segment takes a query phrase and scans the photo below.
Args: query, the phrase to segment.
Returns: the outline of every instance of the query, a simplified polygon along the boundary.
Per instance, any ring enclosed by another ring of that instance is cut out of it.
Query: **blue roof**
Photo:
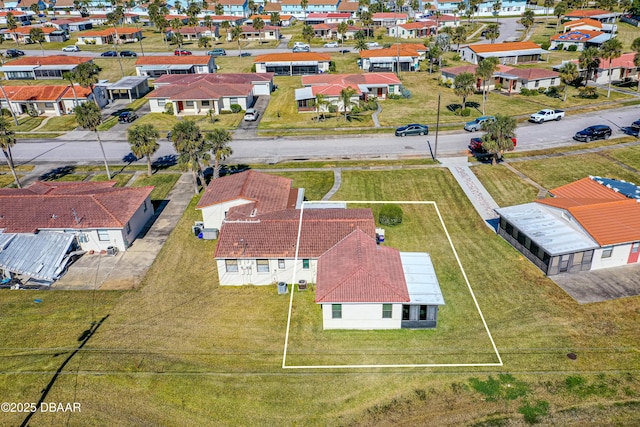
[[[605,178],[596,176],[591,176],[590,178],[598,183],[607,187],[619,193],[624,195],[629,198],[634,199],[640,199],[640,186],[638,186],[633,183],[622,180],[618,180],[609,178]]]

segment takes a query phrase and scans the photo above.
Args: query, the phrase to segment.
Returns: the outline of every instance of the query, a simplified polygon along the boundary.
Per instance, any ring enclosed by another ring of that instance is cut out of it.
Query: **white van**
[[[254,108],[250,108],[248,109],[247,109],[245,114],[244,117],[244,121],[256,121],[258,118],[259,114]]]

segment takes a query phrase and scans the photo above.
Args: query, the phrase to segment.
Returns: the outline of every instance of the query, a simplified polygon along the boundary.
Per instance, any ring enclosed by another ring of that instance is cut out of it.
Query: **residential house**
[[[561,83],[558,72],[540,68],[533,68],[521,69],[499,64],[491,79],[485,82],[488,90],[494,90],[497,83],[502,87],[502,91],[509,94],[514,93],[518,93],[524,88],[531,90],[542,88],[547,88],[560,85]],[[441,81],[453,87],[453,82],[456,76],[462,73],[470,73],[475,75],[478,65],[469,65],[445,68],[441,69]],[[482,79],[477,78],[476,87],[478,91],[482,90]]]
[[[634,61],[635,53],[631,52],[629,53],[624,53],[619,57],[614,59],[610,62],[607,60],[601,60],[598,68],[589,78],[597,84],[607,84],[609,81],[609,73],[612,81],[633,81],[637,82],[640,78],[640,66],[637,66]],[[586,78],[586,70],[580,68],[578,60],[572,60],[578,67],[581,78]],[[559,71],[565,62],[552,67],[554,71]]]
[[[284,75],[294,75],[315,74],[324,73],[329,71],[330,55],[321,53],[311,52],[299,52],[297,53],[279,53],[258,55],[254,61],[257,73],[273,73],[277,76]]]
[[[358,329],[363,330],[408,328],[412,329],[433,328],[437,325],[438,307],[445,304],[432,261],[428,253],[416,253],[400,252],[394,248],[377,245],[376,240],[360,229],[356,229],[319,257],[318,264],[315,302],[322,306],[323,329]]]
[[[49,22],[48,24],[59,29],[60,30],[68,32],[77,32],[82,31],[89,30],[93,28],[93,23],[89,20],[85,18],[79,17],[69,17],[71,18],[57,19]]]
[[[303,19],[306,15],[313,13],[334,13],[338,12],[338,6],[341,0],[308,0],[308,4],[305,11],[302,8],[299,0],[280,0],[281,9],[281,13],[285,14],[294,15],[299,20]]]
[[[525,63],[531,63],[540,62],[542,54],[548,54],[548,52],[535,43],[528,41],[523,42],[508,42],[489,44],[474,44],[462,47],[459,51],[462,60],[475,64],[487,57],[497,57],[502,64],[509,64],[513,65]]]
[[[458,9],[458,5],[461,3],[465,4],[467,2],[464,0],[439,0],[435,2],[436,10],[443,14],[448,14],[459,13]]]
[[[154,209],[149,196],[154,187],[115,187],[116,181],[98,182],[79,182],[39,181],[21,189],[0,188],[0,228],[3,234],[11,233],[30,234],[48,231],[74,235],[77,246],[84,250],[102,251],[112,247],[122,251],[127,250],[152,217]]]
[[[296,17],[292,15],[280,15],[280,19],[279,22],[271,22],[271,15],[267,14],[267,15],[264,14],[260,15],[253,15],[243,23],[247,25],[251,26],[253,22],[256,18],[261,18],[266,25],[273,25],[283,27],[288,27],[297,21]]]
[[[72,10],[75,6],[74,4],[74,0],[57,0],[50,6],[56,15],[57,14],[64,14]]]
[[[88,101],[93,102],[96,98],[100,107],[104,107],[108,102],[104,92],[101,89],[95,88],[93,93],[89,88],[84,88],[78,85],[74,85],[73,89],[70,85],[43,85],[41,86],[5,86],[4,90],[9,102],[8,106],[16,115],[27,114],[31,111],[35,111],[40,115],[46,115],[59,116],[67,114],[71,112],[75,106]],[[2,99],[1,104],[5,109],[7,106],[6,99]]]
[[[372,97],[382,100],[389,94],[400,94],[402,83],[394,73],[367,73],[365,74],[323,74],[302,76],[302,88],[295,90],[295,97],[299,112],[317,112],[319,107],[323,111],[328,111],[330,104],[336,106],[338,111],[344,110],[343,101],[340,95],[341,91],[348,87],[352,88],[356,91],[351,99],[352,103],[358,103],[359,99],[367,100]],[[322,95],[327,105],[321,106],[316,105],[317,94]]]
[[[248,5],[248,0],[220,0],[216,3],[222,5],[225,16],[226,15],[236,16],[245,18],[249,16],[250,12]],[[215,10],[215,4],[209,4],[209,9]]]
[[[339,24],[333,23],[324,23],[320,24],[316,24],[312,26],[314,33],[315,37],[323,39],[327,39],[342,40],[342,34],[338,32],[338,28]],[[362,28],[358,26],[351,25],[347,25],[347,30],[344,35],[345,40],[350,39],[354,39],[357,32],[362,30]]]
[[[408,15],[405,13],[381,12],[377,12],[372,14],[372,21],[374,26],[379,27],[388,27],[400,25],[408,23]]]
[[[578,20],[587,18],[599,21],[600,22],[613,24],[619,16],[623,15],[618,12],[612,12],[600,9],[579,9],[568,12],[564,15],[564,19],[571,20]]]
[[[56,55],[42,57],[40,56],[26,56],[4,63],[0,68],[7,80],[30,80],[53,79],[63,79],[63,72],[72,71],[80,64],[93,61],[91,57]]]
[[[335,13],[308,13],[306,17],[305,23],[309,25],[320,24],[339,24],[345,22],[353,18],[350,13],[341,13],[337,12]]]
[[[415,44],[396,44],[387,48],[367,50],[360,51],[360,56],[359,65],[361,69],[370,72],[390,72],[403,71],[418,71],[420,62],[424,59],[424,53],[427,49],[422,45],[422,51],[417,48]]]
[[[338,6],[337,11],[343,13],[349,13],[352,17],[356,17],[357,14],[360,9],[360,5],[359,1],[349,0],[341,0]]]
[[[31,21],[31,15],[24,12],[17,11],[16,9],[12,11],[6,11],[0,12],[0,24],[6,25],[7,21],[6,17],[10,12],[14,17],[17,24],[22,25],[29,25]]]
[[[109,28],[102,30],[92,30],[83,32],[78,35],[77,45],[104,45],[113,44],[116,39],[118,44],[137,42],[142,39],[142,30],[135,28],[128,28]]]
[[[563,23],[563,32],[578,30],[579,31],[583,30],[590,31],[603,31],[603,25],[600,21],[589,18],[582,18],[584,19],[571,20]]]
[[[46,9],[55,2],[53,1],[49,2],[44,0],[20,0],[18,4],[17,9],[27,12],[31,11],[31,7],[35,4],[38,5],[38,9],[41,11]]]
[[[245,20],[244,16],[226,15],[205,15],[208,16],[214,25],[219,26],[224,22],[229,22],[231,26],[237,26],[241,25]],[[204,21],[201,17],[198,24],[201,26],[206,26]],[[214,7],[216,3],[212,2],[208,4],[209,8]]]
[[[279,40],[280,38],[280,27],[270,25],[266,25],[259,31],[251,26],[245,26],[241,26],[242,32],[241,39],[248,40],[264,40],[262,41]],[[229,32],[227,35],[227,41],[232,41],[232,34]]]
[[[550,276],[562,273],[574,273],[638,263],[640,252],[640,228],[637,220],[640,215],[640,186],[627,182],[593,176],[551,190],[552,198],[538,199],[534,202],[497,209],[500,220],[498,233],[545,273]]]
[[[190,26],[178,28],[177,32],[182,36],[184,41],[196,41],[204,37],[208,37],[212,39],[217,39],[219,36],[219,28],[216,24],[210,28],[202,26],[190,27]],[[166,31],[167,40],[174,34],[175,30],[168,28]]]
[[[550,39],[550,50],[568,50],[572,46],[576,46],[576,51],[582,51],[587,47],[589,43],[593,44],[593,40],[599,36],[606,35],[608,40],[611,36],[611,34],[606,34],[600,31],[580,30],[573,30],[562,33],[553,35]]]
[[[256,97],[260,95],[269,95],[273,89],[273,74],[240,73],[236,74],[169,75],[161,77],[154,82],[156,89],[148,95],[151,112],[164,112],[168,103],[172,103],[174,115],[193,115],[213,113],[218,115],[222,111],[231,111],[231,105],[240,105],[244,111],[253,105]]]
[[[486,0],[478,4],[476,14],[480,16],[520,16],[527,8],[527,0],[502,0],[500,10],[496,13],[493,9],[495,2],[490,0]]]
[[[460,17],[453,15],[443,14],[439,16],[433,16],[429,19],[435,20],[438,24],[438,28],[451,27],[456,27],[460,25]]]
[[[40,28],[44,34],[45,42],[63,42],[69,39],[65,32],[49,26],[22,26],[24,27],[19,27],[14,30],[2,29],[0,32],[4,40],[12,40],[10,41],[26,44],[35,43],[31,40],[30,31],[34,28]]]
[[[136,74],[139,76],[146,76],[150,78],[156,78],[166,74],[198,74],[215,73],[216,69],[215,60],[214,56],[200,56],[190,55],[188,56],[150,56],[138,57],[135,64],[136,68]]]
[[[403,39],[424,38],[436,33],[437,31],[438,25],[437,21],[427,20],[426,21],[412,22],[396,26],[388,27],[388,35],[394,37],[399,37]]]

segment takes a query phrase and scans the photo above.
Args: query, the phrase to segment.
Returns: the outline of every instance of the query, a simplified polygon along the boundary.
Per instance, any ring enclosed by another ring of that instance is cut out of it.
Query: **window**
[[[552,86],[556,85],[555,84],[555,80],[557,79],[553,78],[552,77],[550,84]]]
[[[256,261],[257,265],[257,272],[269,272],[269,261],[266,259],[259,259]]]
[[[303,265],[303,269],[309,269],[310,267],[310,260],[308,259],[303,259],[302,261]]]
[[[109,241],[110,239],[108,230],[97,230],[98,236],[99,241]]]
[[[144,203],[144,207],[143,212],[146,212],[148,208],[147,204],[147,200],[145,200]]]
[[[382,307],[382,318],[385,319],[391,319],[392,317],[392,304],[383,304]]]
[[[53,107],[53,103],[49,102],[45,102],[45,108],[48,109],[52,109]]]
[[[186,103],[185,103],[187,107],[194,107],[194,101],[186,101]]]
[[[535,88],[538,88],[539,86],[539,82],[537,79],[535,82]]]
[[[203,107],[208,106],[210,106],[210,101],[208,100],[202,100],[201,103]]]
[[[230,105],[237,104],[238,104],[238,98],[236,97],[230,97],[229,99]]]
[[[332,304],[332,318],[335,319],[341,319],[342,317],[342,305],[340,304]]]
[[[610,258],[612,255],[613,247],[611,246],[607,247],[604,247],[603,250],[601,258]]]
[[[157,102],[159,107],[165,107],[166,103],[166,100],[164,99],[159,99]]]
[[[131,229],[129,221],[126,225],[126,232],[127,234],[131,233]]]
[[[226,272],[238,272],[238,260],[234,259],[227,259],[226,261],[225,259],[225,264]]]
[[[640,250],[640,242],[636,242],[632,244],[631,253],[638,253]]]
[[[278,259],[278,268],[281,269],[285,269],[285,260],[283,259]]]

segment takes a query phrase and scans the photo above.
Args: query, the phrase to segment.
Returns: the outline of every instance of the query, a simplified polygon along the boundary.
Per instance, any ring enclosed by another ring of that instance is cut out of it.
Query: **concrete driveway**
[[[553,281],[579,303],[583,304],[599,302],[640,295],[640,264],[634,264],[630,265],[593,271],[587,271],[574,274],[562,274],[550,277]]]

